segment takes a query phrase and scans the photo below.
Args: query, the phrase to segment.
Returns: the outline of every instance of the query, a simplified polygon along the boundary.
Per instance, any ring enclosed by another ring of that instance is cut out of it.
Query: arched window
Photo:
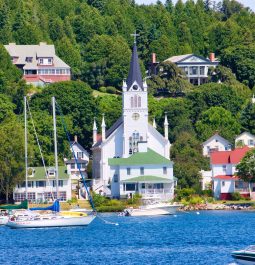
[[[135,95],[134,98],[134,107],[137,108],[137,95]]]
[[[134,154],[132,153],[138,152],[138,143],[140,138],[139,136],[139,132],[135,131],[134,131],[131,138],[130,136],[129,139],[129,154]]]
[[[141,107],[141,98],[142,97],[138,96],[138,107]]]
[[[134,99],[135,98],[131,97],[131,108],[135,107],[134,106]]]

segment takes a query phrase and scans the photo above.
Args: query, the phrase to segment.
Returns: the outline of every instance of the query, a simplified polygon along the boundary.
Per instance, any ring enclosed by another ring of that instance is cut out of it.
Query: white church
[[[123,82],[122,105],[122,115],[113,125],[110,129],[106,130],[105,120],[103,116],[101,127],[101,138],[99,141],[96,122],[94,120],[93,133],[93,144],[92,148],[93,156],[93,189],[96,193],[100,193],[115,198],[125,198],[134,194],[138,193],[142,195],[143,199],[168,200],[173,198],[176,184],[176,180],[173,175],[173,163],[170,159],[170,143],[168,139],[168,121],[166,115],[164,125],[164,137],[156,129],[155,119],[152,126],[148,121],[148,97],[146,81],[143,81],[139,64],[136,43],[134,43],[129,73],[127,80]]]

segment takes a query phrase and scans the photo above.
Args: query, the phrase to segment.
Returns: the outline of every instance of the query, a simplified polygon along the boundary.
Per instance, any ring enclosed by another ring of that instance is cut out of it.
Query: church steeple
[[[134,43],[132,55],[131,59],[129,72],[127,80],[127,90],[129,90],[135,82],[136,82],[139,87],[143,90],[143,83],[142,76],[139,63],[138,55],[137,51],[136,40]]]

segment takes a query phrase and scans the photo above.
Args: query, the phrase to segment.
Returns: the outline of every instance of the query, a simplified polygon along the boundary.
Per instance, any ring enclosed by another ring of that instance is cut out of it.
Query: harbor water
[[[207,265],[220,265],[235,264],[231,256],[231,252],[255,243],[254,231],[255,223],[255,212],[235,211],[202,211],[195,212],[178,213],[174,216],[138,217],[119,217],[115,214],[103,215],[104,219],[110,222],[116,222],[120,225],[105,224],[102,220],[96,218],[90,226],[84,227],[37,229],[27,229],[13,230],[7,227],[0,227],[0,264],[4,265],[55,264],[71,265],[82,264],[108,264],[112,265],[119,264],[135,264],[139,265],[148,264],[166,264],[183,265],[188,264]]]

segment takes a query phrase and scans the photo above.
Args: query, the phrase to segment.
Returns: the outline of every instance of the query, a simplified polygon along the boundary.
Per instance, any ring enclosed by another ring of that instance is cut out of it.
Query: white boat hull
[[[8,221],[9,217],[7,216],[0,216],[0,225],[6,225]]]
[[[95,216],[91,215],[90,216],[80,217],[71,217],[65,218],[67,217],[58,217],[50,219],[31,220],[27,220],[13,221],[9,220],[6,225],[11,228],[37,228],[58,227],[79,226],[86,226],[88,225],[94,220]]]
[[[144,207],[142,207],[138,209],[127,209],[127,210],[131,217],[132,216],[148,216],[167,215],[171,215],[175,214],[177,210],[180,206],[176,205],[158,204],[159,205],[154,204],[156,205],[148,205]]]

